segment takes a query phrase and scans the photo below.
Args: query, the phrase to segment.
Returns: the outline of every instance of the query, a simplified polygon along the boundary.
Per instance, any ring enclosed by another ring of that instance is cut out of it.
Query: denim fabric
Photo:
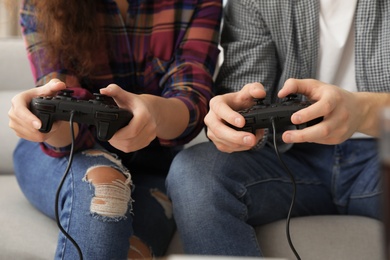
[[[257,151],[238,152],[229,154],[218,151],[211,142],[192,147],[179,153],[173,161],[167,180],[168,195],[172,198],[175,219],[186,253],[195,254],[261,256],[261,249],[258,245],[254,227],[286,218],[291,203],[293,188],[291,179],[278,160],[272,146],[267,146]],[[296,144],[286,153],[281,154],[282,159],[291,171],[297,185],[295,206],[292,211],[292,217],[308,215],[331,214],[346,214],[366,216],[376,218],[380,217],[380,202],[381,186],[379,182],[379,173],[377,141],[370,139],[349,140],[339,145],[333,146],[306,143]]]
[[[59,214],[61,223],[64,228],[79,245],[85,259],[126,259],[129,248],[129,238],[134,234],[151,246],[156,256],[164,254],[175,228],[173,218],[151,192],[158,190],[165,193],[165,178],[163,174],[141,176],[141,172],[131,172],[133,185],[133,190],[128,205],[125,216],[121,217],[112,217],[102,216],[96,213],[91,213],[91,201],[95,194],[95,186],[85,179],[86,172],[89,168],[97,165],[113,167],[125,172],[125,167],[106,156],[96,155],[87,155],[88,151],[76,153],[69,173],[61,190],[59,204]],[[38,143],[21,140],[15,150],[14,159],[15,173],[19,184],[27,199],[38,209],[51,218],[55,219],[55,194],[68,163],[68,157],[58,158],[50,157],[43,153]],[[77,250],[60,231],[55,259],[78,259]],[[95,149],[108,153],[102,146],[96,145]]]

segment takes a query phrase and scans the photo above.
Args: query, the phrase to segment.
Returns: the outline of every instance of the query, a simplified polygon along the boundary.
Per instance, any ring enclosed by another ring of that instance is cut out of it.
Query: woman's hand
[[[139,95],[125,91],[115,84],[111,84],[106,88],[100,90],[102,94],[112,97],[120,108],[129,110],[133,113],[133,117],[127,126],[117,131],[109,141],[110,144],[120,150],[127,152],[136,151],[145,147],[151,143],[156,137],[164,139],[173,139],[179,136],[187,127],[189,120],[189,113],[186,105],[178,99],[172,98],[169,99],[147,94]]]
[[[300,80],[296,79],[288,79],[279,94],[280,99],[292,93],[299,93],[305,95],[308,99],[316,102],[310,106],[297,112],[292,115],[291,120],[294,124],[300,124],[322,116],[324,117],[323,121],[316,125],[300,130],[294,130],[283,132],[283,141],[287,143],[291,143],[312,142],[326,144],[337,144],[342,142],[349,138],[356,132],[360,132],[376,136],[378,135],[378,129],[377,118],[379,114],[379,110],[387,103],[388,105],[389,94],[360,92],[355,93],[344,90],[336,86],[324,83],[317,80],[309,79]]]
[[[263,135],[264,131],[260,130],[257,131],[256,136],[251,133],[243,131],[237,131],[225,124],[228,123],[237,127],[243,127],[245,124],[245,119],[240,113],[235,112],[253,106],[255,98],[264,98],[266,94],[262,85],[258,83],[252,83],[244,86],[240,91],[217,96],[211,99],[210,104],[210,110],[206,116],[204,121],[207,126],[207,135],[213,142],[220,151],[232,153],[230,152],[248,150],[256,145]]]
[[[27,90],[14,96],[11,102],[11,107],[8,113],[9,119],[9,127],[15,131],[16,135],[27,140],[38,142],[46,142],[53,146],[60,147],[68,145],[71,142],[69,130],[69,123],[61,121],[54,122],[51,131],[48,133],[41,133],[39,130],[42,123],[35,115],[31,113],[29,108],[31,100],[36,97],[43,96],[54,96],[59,91],[66,88],[65,84],[57,79],[50,80],[50,82],[43,86]],[[69,139],[65,138],[69,135]]]

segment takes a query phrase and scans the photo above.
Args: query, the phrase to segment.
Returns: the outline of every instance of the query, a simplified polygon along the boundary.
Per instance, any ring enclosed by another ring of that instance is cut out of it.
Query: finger
[[[279,98],[283,98],[290,94],[298,93],[306,96],[312,99],[316,100],[320,99],[314,97],[318,96],[315,90],[318,86],[318,82],[317,80],[309,79],[288,79],[285,83],[282,89],[279,91],[278,96]]]
[[[106,87],[107,88],[100,89],[100,93],[104,95],[111,96],[119,107],[127,107],[128,101],[129,103],[128,96],[129,92],[126,91],[119,87],[119,86],[115,84],[111,84]]]
[[[37,97],[53,96],[60,91],[64,89],[66,89],[66,84],[58,79],[52,79],[46,84],[45,85],[33,88],[22,93],[24,94],[30,99]]]
[[[217,97],[210,100],[210,111],[209,115],[206,115],[205,120],[206,125],[211,124],[215,121],[220,121],[220,118],[221,119],[228,123],[232,125],[240,128],[244,126],[245,124],[245,120],[243,116],[239,113],[235,111],[225,102],[224,103],[222,98]]]
[[[39,93],[37,94],[40,96],[52,96],[56,94],[58,92],[66,88],[66,84],[58,79],[51,79],[47,84],[43,85],[45,86],[34,88],[37,89]]]
[[[12,108],[9,113],[9,116],[10,120],[20,122],[24,125],[24,127],[28,126],[28,128],[31,128],[37,130],[41,128],[41,122],[39,118],[32,113],[31,112],[29,108],[23,106],[22,108],[22,106],[17,108]]]
[[[324,143],[324,144],[328,142],[329,138],[331,138],[332,137],[330,135],[334,132],[334,128],[331,123],[327,121],[324,121],[316,125],[300,130],[289,130],[283,133],[282,138],[284,142],[289,143],[300,143],[307,142]]]
[[[226,142],[225,140],[218,139],[216,140],[212,138],[211,137],[211,132],[208,136],[213,142],[219,151],[231,153],[234,152],[245,151],[249,150],[254,146],[243,146],[238,144]]]
[[[33,98],[39,96],[47,96],[52,95],[57,92],[67,87],[65,84],[57,79],[52,79],[50,82],[43,86],[35,88],[25,91],[19,94],[12,98],[11,103],[11,108],[8,113],[10,120],[22,122],[20,125],[24,125],[24,127],[31,128],[31,127],[36,130],[41,128],[41,122],[38,117],[31,113],[30,108],[30,103]]]
[[[221,150],[219,151],[230,153],[238,151],[249,150],[248,146],[243,148],[243,147],[234,143],[227,142],[227,141],[223,139],[219,139],[212,131],[213,130],[209,130],[207,133],[208,138],[213,141],[214,145],[218,148],[216,149]]]
[[[316,120],[322,117],[323,118],[327,115],[329,115],[335,108],[335,104],[332,104],[328,102],[323,101],[319,101],[312,104],[307,107],[300,110],[294,113],[291,117],[291,122],[296,125],[307,123],[313,120]]]
[[[41,125],[41,122],[30,110],[29,98],[26,98],[26,95],[22,94],[19,94],[12,98],[11,103],[11,108],[8,113],[9,118],[14,121],[21,122],[26,127],[36,129],[40,129]]]
[[[256,137],[251,133],[243,131],[237,131],[223,123],[214,116],[209,114],[205,119],[205,123],[207,120],[208,129],[210,132],[209,138],[214,141],[227,145],[232,146],[236,149],[239,147],[244,147],[241,149],[248,149],[255,145],[256,141]]]
[[[250,83],[245,85],[243,88],[243,89],[247,89],[247,91],[249,94],[251,98],[262,98],[266,96],[266,93],[264,87],[261,83],[255,82],[254,83]]]
[[[229,106],[230,106],[235,110],[241,110],[249,107],[254,105],[254,99],[258,99],[265,98],[266,94],[266,93],[263,86],[259,83],[249,83],[251,84],[246,84],[240,91],[233,93],[227,94],[226,96],[227,98],[229,94],[233,96],[232,102],[227,102]],[[226,100],[229,101],[230,98]]]
[[[14,130],[16,135],[21,138],[32,141],[36,142],[40,142],[44,141],[45,137],[43,133],[42,133],[37,130],[30,127],[26,127],[26,126],[15,121],[10,121],[9,123],[9,127]]]
[[[242,146],[248,148],[253,147],[256,143],[256,136],[251,133],[244,131],[237,131],[227,126],[222,124],[221,126],[213,129],[214,134],[219,140],[223,140],[226,144],[230,144],[236,146]]]

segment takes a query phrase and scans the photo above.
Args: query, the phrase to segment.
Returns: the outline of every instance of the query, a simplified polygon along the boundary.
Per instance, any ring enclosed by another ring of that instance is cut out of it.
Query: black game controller
[[[294,127],[297,129],[302,129],[316,124],[322,121],[324,117],[320,117],[310,121],[302,124],[294,125],[291,121],[291,116],[296,112],[313,104],[312,102],[308,101],[303,101],[299,100],[295,94],[290,94],[285,100],[279,103],[269,104],[265,103],[263,99],[259,99],[255,100],[256,104],[252,107],[246,110],[238,111],[245,117],[245,123],[244,127],[240,128],[234,126],[230,126],[237,130],[250,132],[255,134],[256,130],[266,128],[272,128],[272,121],[274,121],[276,127],[285,129],[288,127]]]
[[[87,101],[88,100],[78,100],[72,97],[73,90],[61,90],[56,97],[38,97],[32,99],[30,107],[31,112],[37,116],[41,121],[42,125],[39,131],[46,133],[51,130],[53,122],[60,120],[65,121],[70,121],[71,112],[74,111],[74,122],[95,126],[96,130],[97,138],[102,141],[107,141],[114,135],[117,130],[127,125],[133,116],[132,113],[127,110],[119,108],[111,98],[100,94],[95,94],[95,99]]]

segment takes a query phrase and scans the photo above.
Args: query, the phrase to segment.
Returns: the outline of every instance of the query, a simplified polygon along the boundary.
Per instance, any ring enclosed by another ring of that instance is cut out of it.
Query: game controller
[[[279,103],[269,104],[265,103],[263,99],[256,99],[256,104],[251,108],[239,111],[245,118],[245,123],[244,127],[240,128],[230,125],[233,128],[237,130],[250,132],[255,134],[256,130],[266,128],[272,128],[272,122],[273,120],[277,128],[287,129],[287,127],[294,127],[294,125],[296,129],[302,129],[316,124],[322,121],[324,117],[320,117],[305,123],[296,125],[291,122],[291,116],[296,112],[313,104],[312,102],[308,101],[303,101],[299,100],[295,94],[289,94],[285,100]]]
[[[89,100],[78,100],[73,97],[72,98],[73,90],[66,89],[59,92],[57,96],[53,97],[37,97],[32,99],[30,106],[31,112],[37,116],[41,121],[42,125],[39,131],[47,134],[51,129],[54,122],[60,120],[65,121],[69,121],[71,116],[72,111],[74,111],[74,122],[95,126],[97,138],[102,141],[107,141],[114,135],[117,130],[127,125],[133,116],[132,113],[127,110],[119,108],[115,103],[112,98],[99,94],[94,94],[95,99]]]

